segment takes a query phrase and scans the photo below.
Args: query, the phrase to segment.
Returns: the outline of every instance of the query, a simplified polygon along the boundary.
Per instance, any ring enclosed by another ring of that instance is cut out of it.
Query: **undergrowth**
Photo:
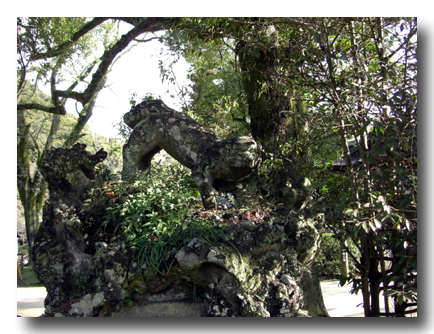
[[[195,238],[199,238],[210,244],[218,240],[224,240],[222,225],[214,219],[195,216],[194,212],[202,207],[199,191],[190,176],[189,170],[179,165],[170,165],[154,164],[151,169],[138,173],[134,181],[129,182],[116,180],[114,175],[106,175],[96,180],[97,186],[91,191],[88,206],[95,199],[101,196],[110,196],[109,204],[105,209],[105,214],[101,229],[106,230],[111,229],[115,233],[122,233],[134,256],[139,268],[147,268],[152,274],[168,272],[176,258],[166,256],[174,253]]]

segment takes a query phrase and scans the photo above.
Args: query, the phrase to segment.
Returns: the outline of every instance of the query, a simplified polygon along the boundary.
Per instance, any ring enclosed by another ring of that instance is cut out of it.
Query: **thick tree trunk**
[[[17,155],[17,185],[19,197],[23,206],[25,219],[26,233],[29,246],[30,255],[33,243],[32,232],[34,226],[31,218],[32,214],[29,212],[30,204],[30,194],[28,190],[30,184],[29,180],[30,176],[30,165],[28,155],[28,137],[30,129],[30,125],[25,123],[24,111],[18,111],[17,118],[18,132]]]
[[[29,256],[31,260],[34,237],[36,233],[38,225],[38,213],[42,212],[42,207],[45,193],[45,189],[38,171],[35,172],[35,176],[31,177],[29,169],[25,170],[19,167],[19,170],[22,174],[18,176],[18,191],[19,197],[23,206],[25,221],[26,233],[29,249]]]
[[[273,76],[276,68],[275,58],[272,51],[265,50],[265,51],[254,48],[241,41],[237,45],[236,53],[239,59],[241,70],[244,90],[247,96],[248,108],[251,129],[253,138],[262,144],[263,148],[267,151],[271,151],[273,146],[279,138],[284,132],[284,118],[281,112],[289,109],[289,99],[280,88]]]
[[[35,236],[38,225],[38,212],[40,212],[42,208],[42,201],[45,190],[44,188],[40,192],[39,182],[33,183],[28,172],[27,174],[26,172],[27,176],[20,175],[18,178],[18,191],[19,197],[23,206],[25,221],[27,241],[28,241],[30,261],[31,259],[31,252],[33,245],[34,236]]]
[[[361,269],[360,271],[362,283],[362,291],[365,317],[370,317],[372,316],[370,300],[369,279],[369,270],[370,266],[369,249],[367,241],[367,236],[366,232],[363,227],[360,227],[358,235],[359,235],[362,253],[361,260]]]

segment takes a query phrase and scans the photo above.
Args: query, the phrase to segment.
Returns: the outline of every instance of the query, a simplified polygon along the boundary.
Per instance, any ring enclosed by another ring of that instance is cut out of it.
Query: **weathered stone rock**
[[[131,177],[139,170],[150,168],[152,157],[162,149],[185,166],[192,170],[192,176],[200,191],[203,203],[206,208],[217,208],[215,189],[223,191],[234,190],[237,182],[251,173],[258,165],[260,161],[259,152],[259,147],[253,139],[247,136],[238,136],[223,140],[202,126],[187,115],[176,111],[168,107],[160,100],[154,101],[144,101],[131,109],[124,117],[124,122],[133,129],[129,139],[123,149],[123,171]]]
[[[206,316],[206,309],[204,304],[195,302],[178,302],[156,302],[151,304],[147,304],[138,306],[126,307],[122,308],[119,312],[113,312],[111,316],[114,317],[202,317]]]
[[[267,222],[231,218],[233,222],[221,231],[223,236],[217,241],[195,238],[179,249],[173,248],[166,255],[165,260],[174,263],[168,273],[152,275],[148,272],[146,263],[139,266],[122,235],[118,233],[103,241],[94,236],[103,216],[104,199],[98,199],[99,206],[84,207],[84,203],[95,172],[91,163],[87,165],[90,171],[80,174],[82,161],[95,159],[79,145],[71,149],[59,149],[51,153],[46,163],[50,190],[50,198],[44,207],[43,222],[35,238],[34,257],[34,269],[47,289],[46,316],[70,316],[133,317],[168,316],[179,317],[206,316],[227,317],[231,316],[268,317],[327,316],[318,281],[311,272],[311,264],[314,257],[320,222],[303,218],[300,212]],[[65,184],[63,171],[81,176],[73,182]],[[76,155],[72,162],[68,157]]]
[[[79,302],[72,304],[69,313],[70,315],[87,317],[93,315],[94,309],[98,308],[104,305],[105,301],[103,292],[100,292],[94,295],[90,294],[86,294]]]
[[[97,164],[105,160],[107,156],[107,152],[102,149],[92,156],[86,149],[86,145],[78,143],[71,149],[63,148],[53,149],[48,153],[48,157],[42,162],[42,167],[44,178],[47,182],[50,195],[53,199],[59,200],[68,205],[72,206],[77,205],[81,205],[86,195],[86,189],[90,187],[90,181],[95,178],[95,173],[94,169]]]
[[[47,314],[53,309],[60,307],[64,302],[74,296],[87,293],[92,288],[90,282],[96,279],[95,270],[95,265],[92,254],[86,253],[86,237],[89,233],[88,222],[84,218],[83,203],[91,186],[91,182],[95,177],[95,166],[106,158],[107,152],[101,150],[93,156],[85,150],[86,145],[77,144],[71,149],[61,148],[51,150],[42,165],[42,172],[50,190],[50,199],[45,203],[43,211],[43,221],[35,238],[34,253],[34,270],[47,289],[47,297],[45,301],[46,310]]]

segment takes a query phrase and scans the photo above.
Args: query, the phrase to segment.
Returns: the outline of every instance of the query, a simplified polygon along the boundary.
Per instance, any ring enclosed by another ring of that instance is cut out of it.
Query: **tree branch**
[[[104,87],[107,81],[107,76],[105,76],[99,85],[92,98],[89,103],[85,106],[80,114],[76,123],[68,138],[64,141],[64,146],[72,146],[83,135],[79,135],[84,128],[93,113],[93,109],[95,105],[96,100],[99,93]]]
[[[151,37],[151,38],[144,40],[134,39],[134,41],[144,43],[144,42],[148,42],[152,40],[159,39],[162,37]]]
[[[410,32],[405,38],[404,36],[404,41],[400,44],[398,48],[397,48],[386,57],[387,61],[388,61],[400,50],[405,46],[408,42],[417,32],[417,28],[416,28]]]
[[[159,22],[153,25],[146,31],[149,32],[155,32],[159,30],[163,30],[168,28],[167,22],[171,25],[179,22],[183,19],[182,18],[176,17],[174,18],[160,18]],[[144,19],[150,19],[152,18],[134,17],[113,17],[112,19],[123,21],[130,24],[134,26],[137,26],[141,24]]]
[[[170,19],[154,18],[146,18],[126,34],[122,36],[118,42],[114,44],[112,48],[105,51],[101,59],[101,62],[97,70],[93,75],[91,81],[83,93],[67,91],[56,91],[56,96],[61,97],[72,98],[82,103],[83,106],[88,103],[94,94],[100,82],[106,74],[110,66],[117,55],[128,46],[128,44],[141,34],[148,31],[152,31],[153,26],[163,22],[171,24]]]
[[[30,57],[31,61],[50,58],[55,57],[61,54],[65,49],[69,47],[75,42],[91,30],[110,18],[98,18],[98,17],[87,23],[79,30],[73,35],[69,41],[59,45],[56,49],[50,50],[44,53],[37,53]]]
[[[17,106],[17,110],[29,110],[34,109],[43,111],[54,114],[65,115],[67,110],[63,107],[65,106],[53,107],[46,106],[36,103],[26,103],[24,104],[18,104]]]

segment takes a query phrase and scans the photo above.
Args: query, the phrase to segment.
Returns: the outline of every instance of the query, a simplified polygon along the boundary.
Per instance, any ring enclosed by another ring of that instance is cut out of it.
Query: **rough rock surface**
[[[103,215],[104,198],[90,206],[84,206],[95,174],[95,165],[105,157],[104,150],[92,155],[85,151],[85,146],[77,145],[70,149],[57,149],[51,151],[44,165],[43,173],[50,187],[50,198],[44,206],[43,222],[37,233],[34,250],[34,269],[47,289],[47,296],[45,302],[45,316],[114,317],[156,317],[162,316],[185,317],[213,316],[218,317],[240,316],[264,317],[327,316],[318,281],[311,272],[311,263],[318,244],[320,221],[307,218],[300,214],[289,215],[287,219],[268,222],[232,219],[224,231],[225,238],[218,242],[210,242],[196,238],[181,248],[173,250],[166,255],[166,261],[173,261],[173,267],[164,275],[146,275],[146,265],[140,269],[121,234],[103,235],[96,233]]]
[[[123,170],[127,175],[132,176],[139,170],[143,170],[151,166],[152,157],[162,149],[185,166],[191,169],[193,179],[196,183],[201,194],[203,203],[206,208],[216,208],[216,201],[214,188],[220,191],[233,191],[238,180],[250,175],[260,162],[258,146],[254,140],[247,136],[238,136],[223,140],[202,126],[187,115],[176,111],[168,107],[160,100],[154,101],[144,101],[132,108],[124,117],[124,122],[133,129],[129,139],[123,149]]]

